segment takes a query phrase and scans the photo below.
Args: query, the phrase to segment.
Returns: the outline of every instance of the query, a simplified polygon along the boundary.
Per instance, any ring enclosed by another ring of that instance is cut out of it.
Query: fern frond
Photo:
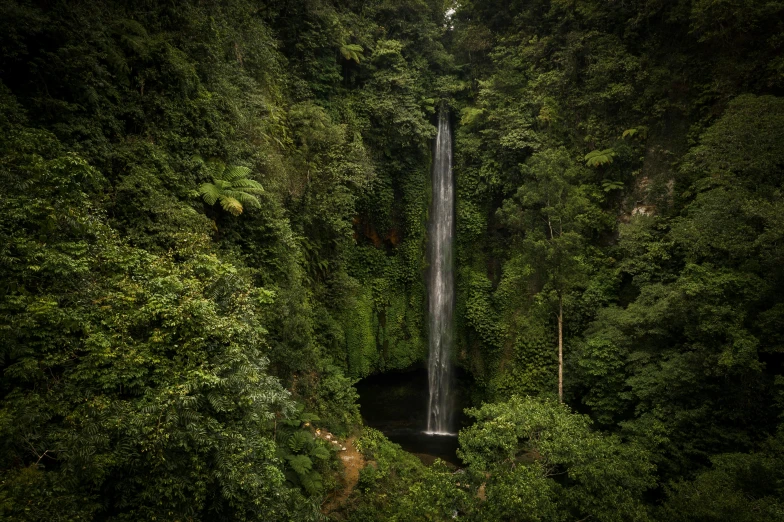
[[[224,196],[220,198],[220,202],[223,209],[236,216],[241,214],[243,211],[243,206],[236,198]]]
[[[355,44],[348,44],[341,46],[340,51],[343,57],[347,60],[352,60],[359,64],[364,58],[363,52],[363,48],[359,45]]]
[[[254,180],[245,178],[240,178],[242,179],[237,179],[232,182],[232,188],[238,189],[242,189],[247,192],[251,191],[260,193],[264,191],[263,186],[258,182]]]
[[[608,164],[613,162],[613,158],[616,154],[613,149],[606,149],[602,150],[595,150],[587,154],[584,158],[588,166],[597,167],[603,165]]]
[[[116,25],[121,34],[131,34],[136,36],[147,37],[148,34],[145,28],[138,22],[134,20],[125,18],[118,21]]]
[[[312,439],[312,435],[310,433],[303,431],[297,431],[291,435],[287,441],[287,445],[293,452],[298,453],[303,451],[310,443]]]
[[[325,460],[329,459],[330,455],[329,450],[320,445],[317,445],[310,451],[309,455],[314,458],[316,458],[321,460]]]
[[[223,172],[221,178],[227,181],[232,181],[236,180],[240,178],[246,178],[251,171],[251,169],[247,167],[241,166],[233,166],[225,168]]]
[[[260,209],[261,205],[258,199],[253,195],[247,193],[243,191],[238,191],[232,190],[230,191],[225,191],[224,193],[226,197],[233,199],[239,202],[242,205]]]
[[[628,129],[623,132],[621,138],[624,139],[628,137],[633,138],[636,134],[640,138],[644,140],[647,136],[647,126],[640,126],[640,127]]]
[[[226,181],[222,179],[217,179],[213,178],[213,184],[222,192],[227,191],[225,190],[231,189],[232,185],[231,182]]]
[[[211,183],[203,183],[199,189],[199,193],[208,205],[214,205],[220,196],[221,191],[216,186]]]
[[[297,455],[289,458],[289,463],[291,467],[298,475],[302,476],[307,474],[312,468],[312,462],[310,458],[304,455]]]
[[[603,181],[602,186],[604,191],[607,192],[614,190],[622,189],[624,187],[624,183],[620,181]]]
[[[321,493],[323,489],[323,483],[321,475],[315,471],[310,471],[312,472],[300,476],[300,481],[302,485],[309,495],[317,495]]]
[[[304,422],[310,422],[319,421],[321,420],[319,416],[313,413],[303,413],[301,416],[301,420]],[[311,248],[312,250],[312,245]]]
[[[259,182],[246,178],[252,169],[242,166],[231,166],[227,168],[224,164],[216,160],[210,160],[208,167],[213,172],[213,182],[201,184],[198,192],[207,204],[212,205],[219,201],[223,209],[235,216],[240,215],[243,211],[245,206],[260,208],[261,204],[254,194],[260,194],[264,192],[263,186]],[[194,156],[195,161],[204,162],[198,156]]]

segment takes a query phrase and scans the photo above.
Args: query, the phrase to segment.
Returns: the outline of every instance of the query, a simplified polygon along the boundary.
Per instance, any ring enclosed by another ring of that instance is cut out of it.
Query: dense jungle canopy
[[[784,75],[784,0],[0,0],[0,519],[11,521],[308,521],[784,521]],[[456,287],[454,364],[470,377],[471,424],[460,431],[459,471],[439,461],[429,467],[361,422],[354,383],[368,376],[420,366],[428,358],[425,272],[432,146],[439,107],[453,115],[456,188]],[[347,443],[363,464],[351,485],[341,456]],[[559,324],[563,324],[563,404],[557,394]]]

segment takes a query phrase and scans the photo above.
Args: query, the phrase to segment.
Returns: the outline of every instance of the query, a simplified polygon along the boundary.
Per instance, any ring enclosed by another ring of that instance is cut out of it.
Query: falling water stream
[[[429,342],[428,381],[429,389],[427,433],[431,435],[452,435],[453,425],[454,399],[451,392],[452,380],[451,354],[453,341],[453,314],[454,302],[453,245],[455,229],[454,192],[452,165],[452,139],[448,111],[442,106],[439,115],[438,130],[433,161],[432,184],[432,201],[429,228],[428,254],[430,266],[428,286],[429,320]]]
[[[469,376],[452,366],[453,336],[454,284],[455,192],[452,168],[452,142],[449,114],[445,107],[439,113],[438,132],[434,150],[432,176],[432,199],[428,229],[428,276],[429,356],[427,369],[412,367],[399,372],[390,372],[368,377],[357,384],[363,418],[367,425],[380,430],[390,439],[428,464],[439,458],[455,466],[462,465],[456,454],[458,444],[456,432],[468,419],[460,413],[468,403],[464,390],[472,385]]]

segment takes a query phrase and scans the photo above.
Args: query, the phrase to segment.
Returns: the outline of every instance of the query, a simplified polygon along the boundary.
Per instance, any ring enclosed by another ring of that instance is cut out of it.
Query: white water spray
[[[453,245],[455,225],[454,198],[454,187],[452,167],[452,140],[448,111],[442,107],[439,114],[438,130],[433,161],[431,213],[430,217],[428,249],[430,268],[428,285],[429,309],[429,356],[428,365],[429,393],[427,433],[433,435],[452,435],[453,410],[451,353],[453,341],[453,314],[454,302]]]

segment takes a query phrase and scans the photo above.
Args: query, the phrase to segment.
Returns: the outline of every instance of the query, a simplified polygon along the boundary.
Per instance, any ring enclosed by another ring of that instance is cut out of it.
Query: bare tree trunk
[[[558,331],[558,355],[559,359],[558,374],[558,389],[559,401],[563,404],[563,302],[562,295],[559,295]]]

